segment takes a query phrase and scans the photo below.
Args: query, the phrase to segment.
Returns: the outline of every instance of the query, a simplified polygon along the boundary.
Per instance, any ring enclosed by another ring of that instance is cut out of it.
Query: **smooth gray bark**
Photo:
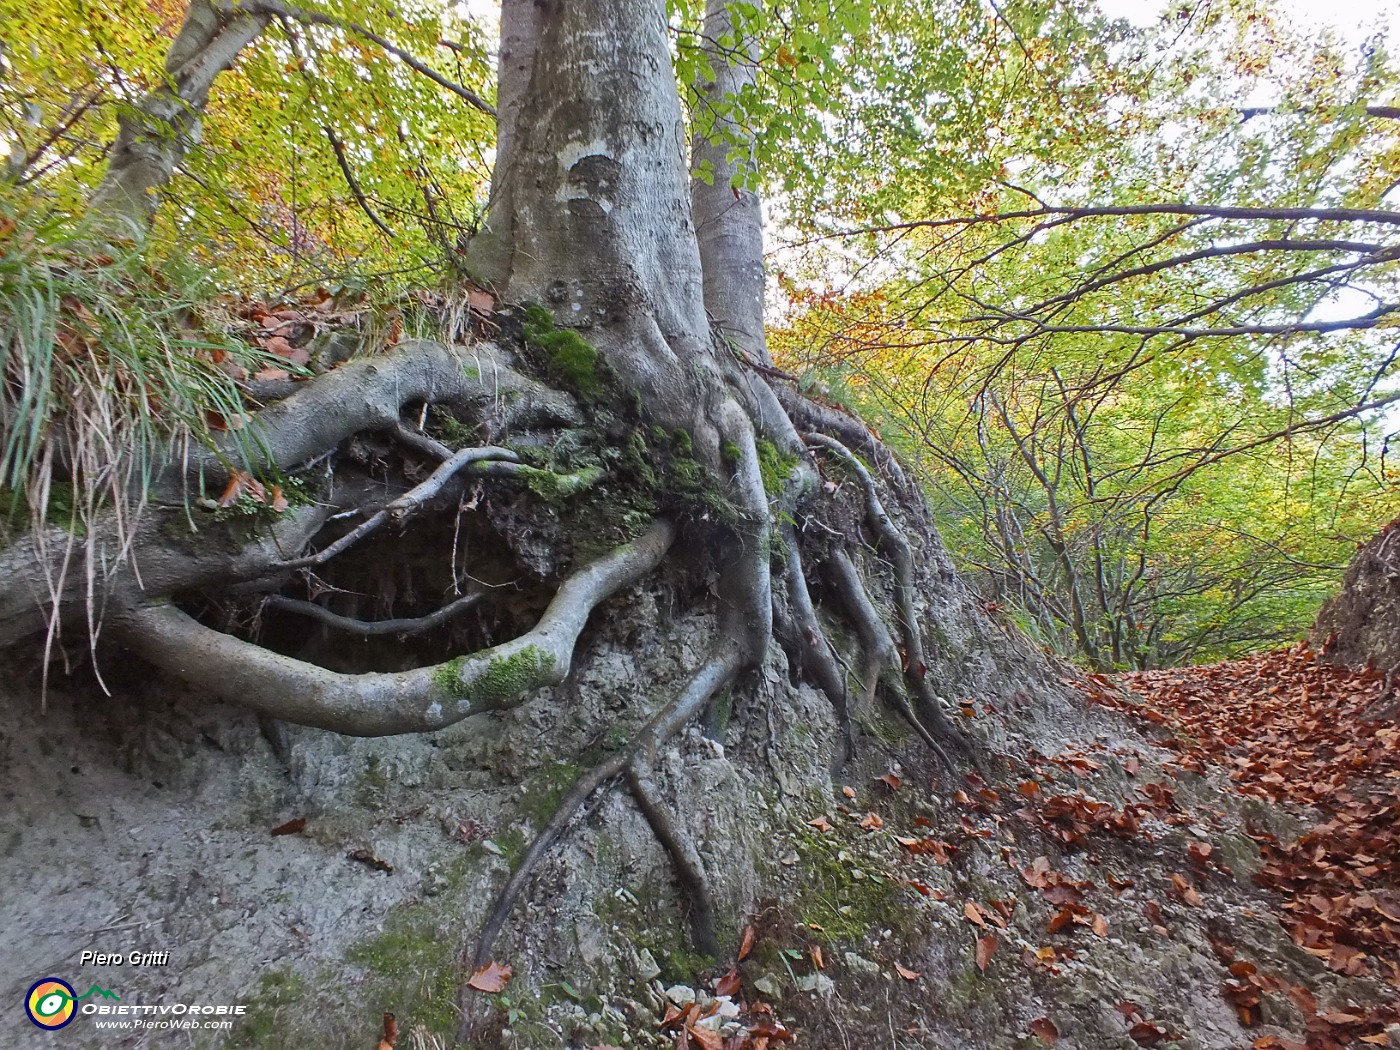
[[[553,310],[559,323],[582,329],[662,424],[691,429],[709,461],[719,463],[719,441],[711,418],[727,387],[708,340],[700,259],[690,213],[683,117],[669,56],[664,4],[653,0],[602,0],[595,4],[552,4],[541,21],[527,78],[516,57],[502,82],[500,102],[505,149],[498,163],[489,221],[498,282],[510,298],[541,302]],[[517,23],[539,18],[532,3],[507,2],[502,11],[503,38],[525,41],[532,30]]]
[[[727,0],[708,0],[703,31],[705,48],[715,79],[700,87],[696,123],[707,132],[693,137],[691,159],[691,208],[703,267],[705,307],[725,338],[758,363],[772,364],[766,345],[764,307],[765,276],[761,202],[758,193],[733,183],[746,181],[754,171],[754,131],[726,106],[757,78],[756,43],[740,29],[740,38],[733,48],[721,48],[718,41],[735,32],[735,20]]]
[[[270,20],[266,14],[235,13],[221,9],[209,0],[191,0],[180,32],[169,51],[165,65],[166,82],[119,117],[119,129],[106,172],[91,201],[92,213],[108,226],[131,228],[120,232],[140,233],[148,225],[159,202],[159,194],[200,134],[202,114],[215,78],[231,66],[240,52],[260,34]]]

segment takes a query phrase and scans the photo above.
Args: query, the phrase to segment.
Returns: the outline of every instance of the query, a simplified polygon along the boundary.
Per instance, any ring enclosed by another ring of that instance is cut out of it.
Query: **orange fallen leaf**
[[[1054,1045],[1058,1039],[1059,1033],[1057,1027],[1046,1017],[1041,1017],[1031,1022],[1029,1026],[1030,1033],[1048,1045]]]
[[[230,507],[236,502],[244,487],[244,481],[250,476],[240,471],[234,471],[231,476],[225,489],[218,501],[218,505],[222,508]]]
[[[383,1035],[378,1045],[378,1050],[394,1050],[398,1037],[398,1027],[394,1014],[386,1012],[383,1016]]]
[[[1193,907],[1203,907],[1203,901],[1199,894],[1189,880],[1177,873],[1170,873],[1170,879],[1177,893],[1185,903]]]
[[[884,827],[884,820],[877,814],[870,811],[860,822],[860,827],[866,830],[877,830]]]
[[[746,925],[744,929],[738,954],[738,960],[743,961],[748,957],[754,945],[755,939],[755,931],[753,925]]]
[[[989,935],[979,939],[976,944],[975,962],[979,970],[984,973],[998,945],[998,940],[995,936]]]
[[[967,919],[979,927],[986,928],[986,924],[985,917],[981,909],[974,902],[967,902],[964,907],[964,914]]]
[[[889,772],[875,779],[883,783],[892,791],[896,791],[902,786],[902,779],[896,774]]]
[[[826,815],[822,815],[807,822],[807,824],[824,833],[829,832],[833,829]]]
[[[512,977],[512,967],[508,964],[503,965],[492,961],[484,965],[473,973],[472,977],[467,982],[469,986],[478,990],[492,994],[501,992]]]
[[[922,974],[908,969],[895,962],[895,970],[901,977],[908,981],[912,981],[918,979]]]
[[[1074,913],[1069,907],[1059,909],[1047,925],[1047,931],[1052,934],[1059,932],[1074,921]]]

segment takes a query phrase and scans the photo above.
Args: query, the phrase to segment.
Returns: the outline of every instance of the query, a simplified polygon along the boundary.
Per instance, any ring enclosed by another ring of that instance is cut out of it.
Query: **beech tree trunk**
[[[687,190],[683,117],[669,56],[664,5],[646,0],[610,0],[588,5],[507,0],[502,11],[501,141],[489,218],[499,262],[493,275],[508,298],[546,304],[561,324],[582,330],[665,425],[695,427],[698,406],[707,406],[724,381],[715,373],[704,306],[702,270]]]
[[[754,130],[740,119],[732,103],[757,80],[756,40],[737,23],[727,0],[708,0],[703,28],[704,46],[715,78],[697,87],[702,111],[694,118],[705,130],[694,135],[691,156],[691,207],[703,266],[705,307],[722,335],[758,363],[771,364],[765,336],[765,274],[761,200],[749,183],[757,171],[753,157]],[[730,48],[721,48],[718,43],[733,33],[738,41]]]
[[[119,117],[119,133],[111,151],[107,170],[92,199],[91,208],[98,220],[132,233],[143,231],[156,211],[160,195],[192,145],[199,140],[203,112],[216,77],[231,66],[238,54],[262,32],[270,18],[265,14],[235,13],[209,0],[191,0],[179,34],[169,50],[165,65],[166,83]]]

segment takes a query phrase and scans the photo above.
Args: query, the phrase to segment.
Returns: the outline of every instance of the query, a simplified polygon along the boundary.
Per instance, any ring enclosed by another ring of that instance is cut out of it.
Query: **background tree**
[[[1338,577],[1352,544],[1387,516],[1396,492],[1385,457],[1386,413],[1394,403],[1395,215],[1386,206],[1400,126],[1387,115],[1396,83],[1382,40],[1349,59],[1335,42],[1297,39],[1257,8],[1218,5],[1140,34],[1095,25],[1090,12],[1021,7],[987,19],[1015,37],[1035,99],[1060,98],[1067,113],[1052,117],[1008,106],[974,150],[988,161],[970,190],[932,179],[891,178],[853,197],[848,224],[826,215],[805,222],[814,258],[789,260],[802,311],[780,341],[782,361],[813,373],[870,412],[932,471],[955,547],[994,601],[1022,609],[1043,640],[1097,666],[1157,664],[1216,657],[1298,636]],[[830,283],[833,228],[846,258],[877,257],[854,271],[847,295],[805,290],[804,265]],[[1084,94],[1083,68],[1061,42],[1086,31],[1100,44],[1083,59],[1115,90],[1111,104]],[[906,143],[893,157],[929,157],[928,130],[909,120],[883,124]],[[1266,109],[1244,103],[1263,92],[1278,100]],[[946,193],[928,219],[930,186]],[[1232,71],[1224,78],[1200,78],[1204,66]]]

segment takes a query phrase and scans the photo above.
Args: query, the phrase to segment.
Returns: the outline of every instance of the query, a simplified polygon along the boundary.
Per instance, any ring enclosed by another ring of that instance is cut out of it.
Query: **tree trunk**
[[[694,119],[705,129],[693,136],[691,159],[691,208],[703,266],[705,307],[722,335],[757,363],[770,364],[764,325],[765,268],[761,200],[749,183],[755,175],[753,129],[742,121],[732,106],[745,88],[755,83],[757,42],[741,23],[739,27],[727,0],[707,0],[703,32],[704,48],[715,78],[698,88],[701,110]],[[732,33],[738,38],[732,48],[721,48],[718,43]]]
[[[270,18],[264,14],[231,13],[208,0],[192,0],[179,34],[168,53],[165,65],[166,82],[119,117],[119,133],[111,151],[107,171],[93,196],[90,208],[99,221],[120,232],[143,232],[158,207],[159,197],[191,146],[199,140],[203,112],[216,76],[231,67],[238,54],[262,32]]]
[[[560,324],[581,329],[665,426],[711,429],[703,414],[725,383],[715,368],[704,309],[702,271],[687,194],[683,119],[669,56],[663,5],[635,0],[606,0],[598,5],[507,3],[502,12],[502,39],[511,42],[508,75],[500,82],[503,153],[498,164],[489,221],[504,264],[496,279],[508,298],[546,304]],[[702,441],[712,463],[719,463],[717,440]],[[524,51],[534,44],[528,77],[524,75]]]
[[[1400,671],[1400,519],[1388,525],[1358,550],[1347,570],[1340,592],[1322,607],[1312,632],[1312,645],[1329,661],[1356,667],[1370,666],[1388,675],[1392,685]]]

